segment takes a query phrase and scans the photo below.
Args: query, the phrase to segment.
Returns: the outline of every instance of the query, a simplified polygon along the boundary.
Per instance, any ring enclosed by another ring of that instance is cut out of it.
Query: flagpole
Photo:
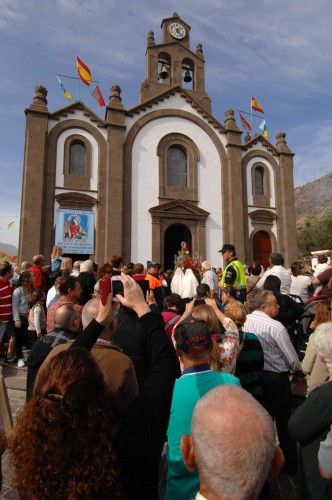
[[[75,77],[67,75],[61,74],[57,74],[57,77],[68,78],[77,80],[77,85],[78,99],[80,102],[80,77]],[[99,82],[100,81],[97,81],[91,80],[91,83],[96,83],[98,86]]]
[[[240,109],[236,110],[237,111],[250,116],[256,117],[261,119],[262,117],[263,116],[247,112],[243,110],[238,110]]]
[[[77,78],[77,83],[78,97],[79,102],[80,100],[80,91],[79,82],[79,78]]]
[[[252,129],[252,100],[250,97],[250,107],[251,111],[250,116],[250,121],[251,131]]]

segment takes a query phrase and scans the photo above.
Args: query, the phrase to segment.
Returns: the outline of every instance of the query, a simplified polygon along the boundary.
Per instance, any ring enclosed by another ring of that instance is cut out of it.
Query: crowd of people
[[[0,429],[0,454],[7,445],[13,470],[14,484],[22,498],[107,498],[187,500],[269,499],[271,495],[270,481],[280,473],[291,475],[301,474],[304,493],[310,499],[332,498],[332,317],[331,313],[332,265],[321,259],[319,272],[312,276],[299,260],[286,270],[282,254],[271,253],[269,268],[265,270],[258,261],[247,267],[241,263],[232,244],[224,244],[220,251],[222,268],[214,269],[207,260],[192,268],[187,245],[183,242],[176,269],[163,271],[157,262],[125,263],[121,256],[112,256],[109,262],[99,266],[90,259],[75,262],[58,247],[54,247],[48,267],[43,256],[38,255],[14,268],[7,260],[0,263],[0,353],[5,363],[27,368],[27,401],[18,416],[12,432],[5,438]],[[301,318],[309,305],[312,315],[306,336],[308,344],[303,354],[296,340]],[[291,385],[307,389],[302,402],[294,411]],[[104,278],[111,280],[111,291],[106,300],[101,296]]]

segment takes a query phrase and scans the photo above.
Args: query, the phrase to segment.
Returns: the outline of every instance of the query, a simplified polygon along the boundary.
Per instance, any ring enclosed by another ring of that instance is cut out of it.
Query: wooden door
[[[271,240],[269,234],[265,231],[258,231],[253,238],[253,260],[260,263],[266,270],[269,266],[269,257],[272,251],[272,247]]]

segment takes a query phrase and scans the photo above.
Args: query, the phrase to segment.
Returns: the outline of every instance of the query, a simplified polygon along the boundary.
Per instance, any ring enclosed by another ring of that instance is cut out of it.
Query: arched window
[[[82,142],[78,141],[74,141],[70,144],[69,165],[69,175],[84,175],[86,162],[85,158],[86,154],[86,147]]]
[[[170,84],[171,82],[171,58],[169,54],[165,52],[162,52],[158,54],[158,81],[161,83]]]
[[[258,195],[263,195],[264,193],[264,171],[262,167],[256,167],[255,170],[255,194]]]
[[[168,201],[178,199],[197,202],[198,196],[197,166],[199,159],[199,151],[195,143],[188,137],[179,133],[172,133],[163,137],[158,144],[157,149],[157,154],[159,158],[159,199],[163,201]]]
[[[167,184],[172,186],[183,187],[187,187],[187,157],[186,152],[181,148],[176,145],[170,147],[167,151]]]

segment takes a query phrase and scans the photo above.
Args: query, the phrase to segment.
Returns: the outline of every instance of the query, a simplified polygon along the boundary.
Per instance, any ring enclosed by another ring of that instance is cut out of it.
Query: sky
[[[0,97],[0,170],[2,174],[0,205],[0,241],[18,245],[19,222],[25,123],[24,109],[31,104],[35,85],[42,84],[48,89],[48,110],[52,112],[68,104],[56,78],[56,74],[75,75],[75,63],[77,55],[89,66],[106,99],[112,84],[120,84],[124,106],[128,109],[138,103],[140,83],[145,79],[145,50],[148,31],[154,30],[156,43],[160,41],[160,21],[175,11],[191,26],[191,47],[194,52],[197,43],[202,42],[205,58],[206,89],[212,100],[212,114],[223,123],[226,108],[249,110],[249,97],[253,96],[263,105],[271,142],[275,144],[275,134],[281,130],[286,132],[289,147],[296,153],[294,175],[295,185],[301,185],[332,171],[332,66],[331,62],[332,46],[332,0],[229,0],[139,0],[0,0],[0,60],[1,64]],[[104,112],[90,95],[91,90],[82,89],[81,98],[94,111],[103,117]],[[76,99],[77,95],[72,81],[64,79],[63,83]],[[8,223],[15,221],[13,229],[8,230]]]

